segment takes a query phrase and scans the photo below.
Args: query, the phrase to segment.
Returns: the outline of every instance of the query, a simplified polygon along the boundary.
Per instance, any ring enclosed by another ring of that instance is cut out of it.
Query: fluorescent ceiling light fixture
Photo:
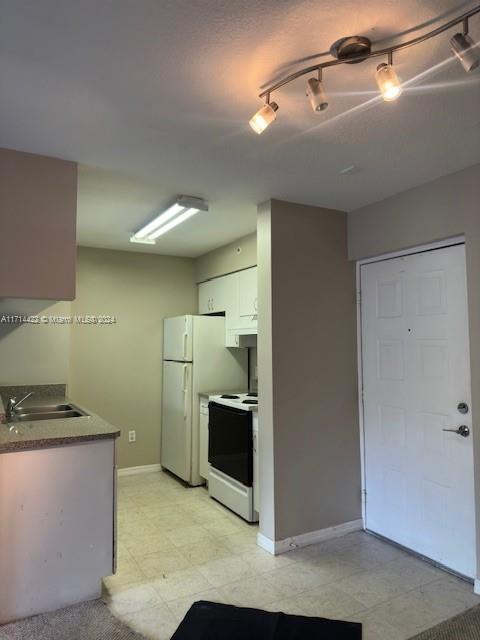
[[[141,239],[146,238],[154,231],[158,228],[183,211],[184,207],[176,203],[171,206],[165,211],[161,213],[155,218],[136,233],[134,237],[137,239]]]
[[[151,240],[154,240],[162,235],[166,233],[176,226],[182,223],[191,217],[199,212],[199,209],[195,208],[188,209],[172,220],[158,229],[150,236]]]
[[[156,239],[176,226],[180,224],[200,211],[208,211],[208,205],[203,199],[190,196],[179,196],[173,204],[134,234],[130,239],[131,242],[136,243],[154,245]]]

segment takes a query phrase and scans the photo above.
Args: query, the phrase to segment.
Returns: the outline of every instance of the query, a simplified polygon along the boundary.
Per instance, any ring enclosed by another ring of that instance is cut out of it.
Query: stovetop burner
[[[258,400],[254,399],[246,399],[241,402],[244,404],[249,404],[254,405],[258,404]]]
[[[220,398],[227,399],[238,399],[241,397],[237,395],[225,394],[224,394],[220,396],[222,397]]]

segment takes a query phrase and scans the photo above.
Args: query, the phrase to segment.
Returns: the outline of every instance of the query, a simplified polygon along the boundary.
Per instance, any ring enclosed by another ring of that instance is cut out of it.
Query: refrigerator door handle
[[[187,344],[188,334],[186,331],[183,336],[183,359],[185,360],[187,357]]]
[[[188,418],[187,417],[187,400],[188,392],[187,383],[188,369],[188,365],[184,365],[183,370],[183,383],[184,405],[184,419]]]

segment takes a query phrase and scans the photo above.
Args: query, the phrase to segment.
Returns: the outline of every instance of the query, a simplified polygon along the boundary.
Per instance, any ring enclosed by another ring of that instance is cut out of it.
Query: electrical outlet
[[[128,433],[128,439],[129,443],[137,442],[136,441],[136,431],[134,430],[130,430]]]

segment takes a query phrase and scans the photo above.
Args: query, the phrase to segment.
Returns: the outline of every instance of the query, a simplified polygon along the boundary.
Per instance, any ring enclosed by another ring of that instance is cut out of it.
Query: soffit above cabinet
[[[0,148],[0,206],[2,214],[2,232],[0,236],[0,298],[14,298],[60,300],[73,300],[75,295],[77,176],[77,164],[72,162]]]

